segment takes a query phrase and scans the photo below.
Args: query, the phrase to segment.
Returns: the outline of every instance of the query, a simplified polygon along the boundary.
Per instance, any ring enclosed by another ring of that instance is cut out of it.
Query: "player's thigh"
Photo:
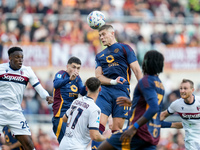
[[[17,135],[15,136],[18,141],[24,146],[25,146],[29,147],[34,148],[34,145],[32,139],[30,135]]]
[[[97,106],[101,109],[101,113],[102,113],[108,116],[111,114],[112,110],[112,103],[111,99],[112,100],[110,96],[106,91],[107,90],[102,90],[99,94],[96,101]]]
[[[129,93],[127,89],[126,91],[126,89],[122,91],[123,90],[116,90],[116,89],[112,91],[115,93],[113,97],[113,101],[112,112],[112,117],[114,118],[119,117],[117,118],[122,118],[127,119],[128,117],[128,115],[129,107],[125,106],[120,106],[116,103],[116,99],[121,96],[123,96],[129,98]]]
[[[105,141],[101,143],[99,147],[98,146],[97,150],[116,150],[116,148],[115,148],[111,145],[105,140]]]
[[[28,123],[27,123],[26,119],[23,114],[22,112],[9,112],[10,115],[11,116],[9,117],[13,119],[8,119],[8,124],[7,124],[9,128],[12,131],[10,132],[16,136],[17,135],[31,135],[31,134]]]

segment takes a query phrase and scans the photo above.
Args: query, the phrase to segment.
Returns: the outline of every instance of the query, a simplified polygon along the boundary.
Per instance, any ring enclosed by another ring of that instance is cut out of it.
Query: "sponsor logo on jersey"
[[[15,76],[9,75],[5,75],[1,78],[4,79],[9,80],[9,81],[13,80],[14,81],[18,81],[23,82],[24,80],[24,78],[20,76]]]
[[[200,119],[200,113],[179,113],[180,116],[184,119]]]

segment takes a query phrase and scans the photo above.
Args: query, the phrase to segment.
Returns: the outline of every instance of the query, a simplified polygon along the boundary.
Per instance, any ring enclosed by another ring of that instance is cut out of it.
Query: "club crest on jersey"
[[[184,108],[185,107],[181,107],[183,111]]]
[[[118,47],[117,49],[114,50],[115,53],[118,53],[119,51]]]
[[[8,70],[8,69],[5,70],[7,74]]]
[[[200,106],[197,106],[197,110],[199,111],[200,110]]]
[[[63,76],[61,74],[57,74],[57,78],[61,78]]]
[[[24,72],[20,70],[20,74],[23,75],[24,73]]]

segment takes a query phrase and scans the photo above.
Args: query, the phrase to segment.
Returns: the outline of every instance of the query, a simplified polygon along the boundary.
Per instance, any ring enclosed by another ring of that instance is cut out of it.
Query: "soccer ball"
[[[87,22],[89,26],[93,29],[98,29],[105,24],[105,16],[102,12],[98,11],[92,11],[87,17]]]

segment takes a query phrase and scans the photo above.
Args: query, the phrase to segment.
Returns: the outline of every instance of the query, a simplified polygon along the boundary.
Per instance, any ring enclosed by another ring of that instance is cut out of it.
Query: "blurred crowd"
[[[87,43],[91,44],[96,54],[101,49],[101,45],[99,39],[98,31],[91,29],[86,22],[86,18],[89,13],[94,10],[100,10],[105,14],[107,22],[113,25],[116,31],[116,37],[119,42],[131,43],[137,54],[139,63],[141,64],[144,54],[151,49],[157,49],[163,53],[168,45],[195,46],[200,46],[200,4],[198,1],[186,0],[0,0],[0,57],[1,59],[2,45],[5,43],[10,42],[14,44],[21,42],[25,43],[36,42],[59,43],[68,43],[72,44],[81,43]],[[25,114],[52,114],[52,108],[43,100],[39,96],[29,84],[24,94],[22,105]],[[165,139],[161,139],[158,148],[160,150],[170,149],[175,150],[184,150],[184,145],[181,139],[183,135],[180,132],[174,135],[170,135]],[[37,150],[56,149],[57,143],[55,139],[48,139],[51,138],[40,130],[38,137],[32,139],[35,140]],[[164,103],[164,109],[166,109],[172,101],[180,97],[178,89],[173,89],[170,77],[167,77],[165,86],[166,92]],[[46,82],[41,82],[50,95],[52,95],[53,87],[53,74],[50,75]],[[40,148],[49,146],[54,148]],[[197,91],[198,93],[200,90],[200,86]]]
[[[76,43],[90,43],[94,48],[94,52],[97,53],[100,49],[101,45],[99,41],[98,32],[89,27],[86,22],[86,16],[93,10],[99,10],[103,12],[107,19],[107,23],[111,23],[116,30],[116,34],[118,42],[125,42],[133,44],[139,56],[139,61],[145,52],[151,48],[158,49],[162,51],[166,45],[170,45],[172,44],[196,46],[200,44],[200,4],[198,1],[178,0],[101,0],[0,0],[0,41],[4,43],[9,42],[15,43],[20,42],[26,43],[33,42],[54,42],[75,44]]]

